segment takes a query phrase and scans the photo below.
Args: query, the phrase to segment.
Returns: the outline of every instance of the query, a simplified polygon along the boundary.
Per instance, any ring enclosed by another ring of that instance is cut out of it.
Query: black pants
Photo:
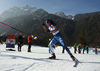
[[[95,54],[97,54],[97,51],[95,51]]]
[[[22,44],[18,44],[18,51],[21,51]]]
[[[28,51],[29,52],[31,52],[31,44],[33,43],[29,42]]]
[[[76,48],[74,48],[74,52],[76,55]]]
[[[81,50],[79,49],[78,48],[78,53],[81,54]]]
[[[88,51],[87,49],[87,53],[88,55]]]
[[[84,55],[84,51],[83,49],[83,53]]]
[[[64,53],[64,49],[65,50],[63,47],[62,53]]]

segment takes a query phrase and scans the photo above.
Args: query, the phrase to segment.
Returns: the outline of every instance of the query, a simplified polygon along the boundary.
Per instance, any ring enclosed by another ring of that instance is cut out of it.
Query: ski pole
[[[1,22],[0,23],[1,24],[8,27],[18,31],[24,33],[28,35],[28,33],[22,31],[13,27]]]
[[[8,27],[18,31],[26,34],[29,35],[29,34],[20,30],[8,25],[4,23],[0,22],[0,24],[1,24]],[[36,35],[34,38],[32,34],[32,39],[33,37],[36,41],[37,39]]]

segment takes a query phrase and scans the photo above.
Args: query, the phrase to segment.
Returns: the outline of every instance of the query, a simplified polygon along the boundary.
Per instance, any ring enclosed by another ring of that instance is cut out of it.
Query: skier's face
[[[50,26],[51,23],[46,23],[47,26]]]

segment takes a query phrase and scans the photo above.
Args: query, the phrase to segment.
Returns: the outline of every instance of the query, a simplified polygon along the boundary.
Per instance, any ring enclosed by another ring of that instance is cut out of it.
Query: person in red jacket
[[[97,47],[95,47],[95,54],[97,54]]]
[[[33,41],[33,40],[31,36],[28,36],[28,44],[29,44],[28,48],[28,52],[31,52],[31,45]]]

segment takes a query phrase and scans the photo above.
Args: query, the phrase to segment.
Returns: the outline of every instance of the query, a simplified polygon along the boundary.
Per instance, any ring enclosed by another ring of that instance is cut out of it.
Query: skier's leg
[[[67,47],[63,39],[61,34],[59,33],[55,35],[54,34],[54,38],[58,41],[60,42],[63,47],[68,53],[70,56],[71,54],[71,53],[69,49]]]
[[[71,54],[71,53],[67,46],[66,45],[62,37],[58,38],[60,39],[57,39],[61,44],[62,45],[65,50],[66,48],[66,50],[70,56]]]
[[[66,49],[66,50],[74,62],[75,58],[70,51],[66,45],[63,39],[61,34],[59,33],[56,37],[55,35],[56,40],[58,40],[60,42],[64,49]]]
[[[57,41],[54,37],[49,44],[49,48],[52,54],[52,56],[48,58],[52,59],[55,59],[56,58],[53,47],[52,46],[57,43]]]
[[[58,42],[60,42],[64,49],[66,49],[66,50],[74,62],[75,58],[70,51],[66,45],[63,39],[62,39]]]
[[[49,48],[52,54],[54,53],[54,50],[52,46],[57,43],[57,41],[54,37],[49,44]]]

